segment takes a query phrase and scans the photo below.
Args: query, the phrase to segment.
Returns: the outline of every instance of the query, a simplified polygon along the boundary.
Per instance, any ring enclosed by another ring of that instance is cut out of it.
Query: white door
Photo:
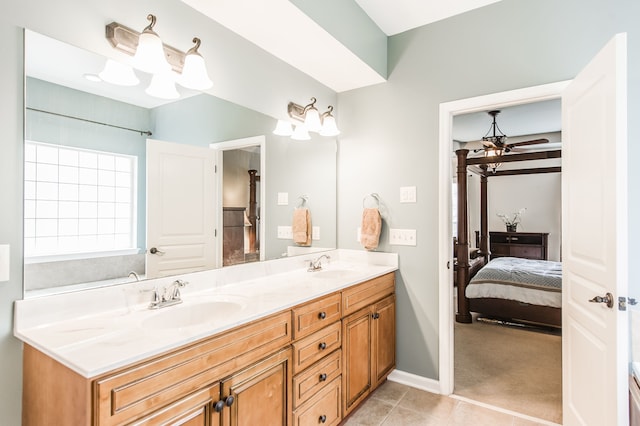
[[[215,152],[209,148],[172,143],[149,139],[147,143],[147,241],[146,272],[147,278],[178,274],[214,268],[216,264],[215,241]]]
[[[611,40],[573,81],[563,93],[562,104],[563,153],[562,157],[563,289],[563,425],[624,425],[628,423],[628,326],[626,312],[619,310],[617,298],[627,296],[627,216],[626,53],[626,37],[623,33]],[[612,305],[607,306],[607,298],[611,298]]]

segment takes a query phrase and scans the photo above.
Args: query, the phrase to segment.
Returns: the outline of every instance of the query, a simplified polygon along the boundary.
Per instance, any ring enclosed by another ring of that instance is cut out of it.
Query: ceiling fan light
[[[291,137],[293,140],[297,140],[302,141],[311,139],[307,129],[306,126],[301,124],[296,126],[294,131]]]
[[[104,69],[98,74],[102,81],[121,86],[136,86],[140,81],[136,75],[132,67],[128,65],[111,59],[107,59]]]
[[[278,120],[276,127],[273,132],[273,134],[281,136],[291,136],[294,132],[292,126],[292,125],[289,121],[283,120]]]

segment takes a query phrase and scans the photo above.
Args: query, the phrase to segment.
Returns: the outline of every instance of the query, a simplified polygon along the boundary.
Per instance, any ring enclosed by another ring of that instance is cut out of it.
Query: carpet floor
[[[455,384],[454,393],[470,399],[557,423],[562,423],[562,387],[561,336],[557,333],[553,333],[521,327],[478,321],[474,319],[472,324],[455,323]]]

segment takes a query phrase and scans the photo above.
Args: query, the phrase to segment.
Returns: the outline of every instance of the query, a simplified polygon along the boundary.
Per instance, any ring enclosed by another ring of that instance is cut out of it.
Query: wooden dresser
[[[531,259],[547,260],[548,256],[548,233],[514,232],[489,232],[490,240],[490,247],[491,259],[506,256]]]

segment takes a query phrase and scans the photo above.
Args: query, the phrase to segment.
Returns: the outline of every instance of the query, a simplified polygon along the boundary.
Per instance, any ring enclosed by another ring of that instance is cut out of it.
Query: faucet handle
[[[174,281],[174,284],[176,284],[176,286],[181,288],[186,286],[190,282],[186,281],[179,279],[178,279]]]

